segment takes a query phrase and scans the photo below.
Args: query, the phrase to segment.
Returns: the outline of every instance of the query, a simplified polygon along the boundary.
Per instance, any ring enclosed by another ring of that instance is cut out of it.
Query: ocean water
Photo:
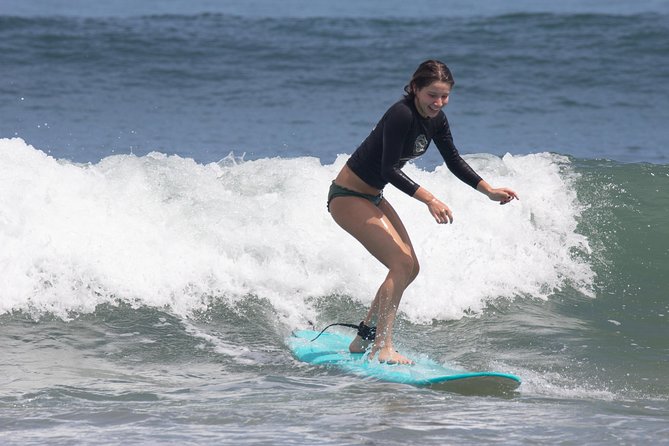
[[[0,6],[0,319],[0,440],[4,444],[334,444],[669,444],[669,150],[669,9],[666,2],[476,2],[404,2],[324,3],[302,1],[214,2],[57,2],[5,0]],[[460,182],[444,167],[435,148],[405,170],[453,208],[455,224],[438,226],[420,204],[389,186],[384,193],[403,217],[421,261],[421,274],[403,297],[395,338],[401,350],[465,369],[510,372],[524,379],[517,393],[505,396],[468,396],[366,380],[296,362],[283,342],[292,330],[361,320],[385,271],[331,220],[324,206],[327,186],[351,153],[401,91],[418,62],[433,57],[447,61],[457,81],[447,111],[457,145],[468,162],[490,183],[515,188],[521,200],[500,207]]]

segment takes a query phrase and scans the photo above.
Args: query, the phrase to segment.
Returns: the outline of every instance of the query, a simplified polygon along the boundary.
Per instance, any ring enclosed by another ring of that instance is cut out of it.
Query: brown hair
[[[452,87],[455,83],[451,71],[444,63],[437,60],[427,60],[421,63],[413,75],[411,81],[404,88],[406,98],[413,99],[416,91],[438,81],[447,83]]]

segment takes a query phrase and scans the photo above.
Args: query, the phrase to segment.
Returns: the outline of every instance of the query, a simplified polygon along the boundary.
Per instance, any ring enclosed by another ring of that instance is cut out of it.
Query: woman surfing
[[[328,210],[336,223],[359,241],[388,271],[376,294],[366,317],[359,325],[357,335],[348,348],[352,352],[364,352],[371,345],[370,358],[377,355],[380,362],[410,364],[411,360],[394,350],[392,338],[394,321],[404,291],[416,277],[419,271],[419,263],[408,233],[400,217],[382,192],[386,185],[390,184],[424,204],[438,224],[453,223],[452,210],[424,187],[416,183],[401,170],[408,161],[424,154],[432,140],[435,144],[450,171],[463,182],[501,204],[505,204],[519,197],[510,188],[494,188],[481,178],[461,157],[453,142],[447,118],[442,109],[447,105],[454,82],[450,69],[442,62],[428,59],[418,67],[405,89],[406,96],[389,108],[369,135],[355,151],[333,181],[328,194]]]

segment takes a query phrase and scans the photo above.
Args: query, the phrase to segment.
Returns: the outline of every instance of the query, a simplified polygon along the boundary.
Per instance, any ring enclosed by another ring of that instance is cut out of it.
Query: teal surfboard
[[[354,337],[335,332],[324,332],[315,340],[319,332],[308,330],[296,331],[285,341],[297,359],[310,364],[334,367],[350,374],[391,382],[474,395],[499,394],[507,394],[517,389],[521,382],[520,378],[512,374],[493,372],[472,372],[450,368],[428,358],[412,358],[416,363],[409,365],[387,364],[368,359],[366,355],[361,353],[350,353],[347,348]]]

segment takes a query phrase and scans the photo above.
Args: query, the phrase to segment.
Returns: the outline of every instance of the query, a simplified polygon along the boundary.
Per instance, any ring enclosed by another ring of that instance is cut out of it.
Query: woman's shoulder
[[[415,108],[412,101],[406,98],[401,98],[392,105],[389,107],[389,111],[393,110],[412,113],[415,109]]]
[[[391,118],[394,120],[397,119],[404,119],[409,120],[413,119],[415,109],[410,101],[405,98],[402,98],[389,107],[384,116],[386,119]]]

